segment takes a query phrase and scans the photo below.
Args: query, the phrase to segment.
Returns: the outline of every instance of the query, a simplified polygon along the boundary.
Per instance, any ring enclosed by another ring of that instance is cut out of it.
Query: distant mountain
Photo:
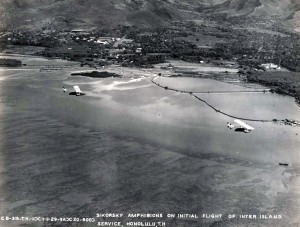
[[[300,9],[300,0],[222,0],[216,1],[218,0],[214,1],[213,0],[213,4],[209,4],[208,7],[203,7],[203,10],[209,10],[209,9],[215,13],[225,13],[234,16],[256,15],[257,16],[277,16],[285,18],[292,16],[296,11]],[[208,4],[209,1],[204,0],[204,4]]]
[[[78,28],[94,26],[124,24],[142,26],[160,26],[168,23],[168,21],[181,19],[182,12],[167,1],[159,0],[0,0],[0,18],[3,25],[12,28],[34,28],[39,29],[46,26],[52,26],[58,28]]]
[[[113,26],[119,24],[135,25],[141,27],[155,27],[165,25],[174,20],[193,19],[209,14],[217,15],[221,14],[229,16],[242,17],[253,16],[273,16],[296,23],[300,21],[300,0],[0,0],[0,18],[2,27],[32,29],[40,29],[44,27],[63,28],[77,28],[94,27],[104,25]]]

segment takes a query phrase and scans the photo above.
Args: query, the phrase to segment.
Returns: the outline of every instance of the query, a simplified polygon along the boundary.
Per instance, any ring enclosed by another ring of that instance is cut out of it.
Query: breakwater
[[[212,94],[233,93],[261,93],[270,92],[270,90],[263,90],[243,91],[194,91],[182,90],[174,88],[167,86],[162,86],[154,80],[160,76],[156,76],[151,79],[151,82],[157,86],[163,89],[172,91],[180,93],[187,94],[195,98],[199,101],[205,104],[216,112],[222,114],[231,118],[255,122],[269,122],[280,123],[293,126],[300,126],[300,121],[296,120],[284,119],[255,119],[247,118],[230,114],[218,109],[208,102],[197,95],[195,94],[207,94],[211,93]]]

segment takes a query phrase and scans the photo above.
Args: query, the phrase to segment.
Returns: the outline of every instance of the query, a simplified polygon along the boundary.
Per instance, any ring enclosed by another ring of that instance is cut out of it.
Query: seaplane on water
[[[240,120],[237,119],[233,121],[239,125],[240,126],[236,128],[235,131],[240,131],[246,133],[248,133],[252,131],[253,130],[255,129],[251,126]],[[227,127],[230,129],[232,129],[236,127],[232,124],[228,122],[227,121]]]
[[[70,92],[69,95],[73,95],[80,96],[85,95],[85,93],[83,93],[79,87],[79,86],[76,85],[74,86],[73,87],[75,91],[76,92]]]

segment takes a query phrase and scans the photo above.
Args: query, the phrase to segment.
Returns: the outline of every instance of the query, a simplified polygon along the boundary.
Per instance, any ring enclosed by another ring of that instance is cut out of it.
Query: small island
[[[20,60],[12,59],[11,59],[4,58],[0,59],[0,67],[20,67],[22,66],[22,62]]]
[[[105,71],[100,71],[102,72],[97,71],[94,71],[90,72],[86,72],[72,73],[71,76],[82,76],[96,78],[107,78],[112,77],[117,78],[121,78],[122,76],[118,74]]]

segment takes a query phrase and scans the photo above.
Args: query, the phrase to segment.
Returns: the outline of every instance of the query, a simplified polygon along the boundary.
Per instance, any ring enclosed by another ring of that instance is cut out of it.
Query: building
[[[260,66],[266,70],[276,70],[280,69],[280,66],[277,65],[273,63],[268,63],[264,64],[260,64],[262,65]]]

